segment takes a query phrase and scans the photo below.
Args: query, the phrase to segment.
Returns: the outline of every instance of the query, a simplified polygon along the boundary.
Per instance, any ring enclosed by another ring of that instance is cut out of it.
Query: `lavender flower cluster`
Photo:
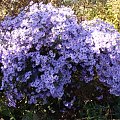
[[[28,6],[17,15],[19,16],[11,17],[6,17],[5,20],[0,23],[0,61],[2,65],[1,70],[3,75],[1,88],[4,92],[9,102],[9,106],[16,106],[16,102],[27,98],[29,104],[35,104],[41,99],[45,101],[47,97],[51,96],[55,98],[61,98],[64,93],[64,85],[71,83],[72,74],[77,71],[80,71],[79,79],[87,83],[93,79],[95,74],[95,67],[98,74],[100,81],[106,83],[111,86],[110,93],[120,95],[118,88],[120,84],[119,79],[120,81],[120,34],[112,27],[108,24],[103,22],[100,20],[88,22],[84,22],[80,24],[77,23],[77,19],[73,12],[71,8],[63,7],[57,8],[53,7],[50,3],[46,5],[41,2],[39,3],[35,3],[31,2]]]
[[[86,39],[86,43],[87,43],[91,46],[91,50],[93,51],[95,57],[96,65],[95,65],[97,73],[99,77],[99,80],[105,84],[106,85],[110,87],[110,93],[116,95],[116,96],[120,96],[120,61],[120,34],[114,27],[107,23],[106,23],[99,19],[95,20],[93,20],[88,22],[88,21],[82,23],[82,26],[87,30],[91,32],[91,36],[87,36],[89,37]]]

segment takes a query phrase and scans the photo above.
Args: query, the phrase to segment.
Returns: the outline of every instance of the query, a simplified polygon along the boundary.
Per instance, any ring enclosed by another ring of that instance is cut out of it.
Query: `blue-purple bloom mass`
[[[65,7],[56,8],[50,3],[46,5],[41,2],[39,3],[35,3],[31,2],[28,6],[23,9],[18,15],[13,17],[7,16],[4,21],[0,22],[0,53],[1,71],[3,75],[2,80],[1,86],[1,90],[3,90],[6,97],[9,102],[8,106],[16,106],[16,102],[21,100],[27,98],[29,104],[36,104],[40,99],[44,100],[48,97],[52,96],[54,98],[62,98],[64,91],[64,85],[69,84],[71,81],[72,74],[78,70],[76,66],[80,67],[79,72],[80,70],[79,80],[88,83],[93,80],[96,71],[98,77],[101,82],[110,87],[110,93],[119,96],[120,94],[120,34],[114,27],[107,23],[106,23],[99,19],[90,21],[85,21],[81,23],[77,23],[77,18],[71,8]]]

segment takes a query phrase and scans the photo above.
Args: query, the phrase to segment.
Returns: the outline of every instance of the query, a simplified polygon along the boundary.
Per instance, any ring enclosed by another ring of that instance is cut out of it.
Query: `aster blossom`
[[[95,71],[96,70],[98,76],[100,81],[108,85],[110,89],[111,94],[119,95],[119,90],[115,88],[119,88],[120,68],[120,34],[110,25],[100,20],[86,21],[82,23],[78,24],[77,18],[71,8],[69,8],[62,6],[58,8],[53,7],[50,3],[46,5],[41,2],[39,3],[34,3],[32,2],[22,10],[17,16],[11,17],[7,16],[4,21],[0,22],[0,38],[1,42],[0,47],[0,61],[2,64],[1,68],[3,76],[1,86],[1,90],[3,90],[11,106],[15,106],[16,102],[21,100],[27,98],[29,104],[36,104],[40,99],[44,100],[48,97],[52,96],[54,98],[61,98],[64,94],[64,85],[71,83],[72,76],[76,71],[80,72],[79,76],[79,80],[84,81],[88,83],[93,80]]]

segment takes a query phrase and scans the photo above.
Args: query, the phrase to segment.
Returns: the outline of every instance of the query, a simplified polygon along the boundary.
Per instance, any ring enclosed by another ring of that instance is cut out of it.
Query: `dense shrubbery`
[[[35,4],[31,2],[29,6],[27,6],[16,16],[11,17],[7,16],[4,21],[0,22],[0,37],[1,41],[0,50],[1,74],[2,80],[1,85],[2,95],[9,106],[17,107],[14,109],[29,109],[30,105],[35,107],[38,111],[37,105],[41,105],[44,107],[40,109],[48,109],[47,112],[49,111],[53,113],[60,112],[59,118],[63,119],[67,118],[72,111],[75,114],[69,118],[75,119],[81,117],[79,112],[80,102],[89,101],[94,100],[98,102],[102,100],[111,100],[110,97],[113,98],[120,95],[119,87],[120,85],[119,81],[120,79],[120,33],[112,26],[106,23],[99,19],[90,21],[85,21],[79,24],[73,11],[69,8],[63,6],[60,8],[56,8],[49,4],[35,3]],[[68,110],[70,112],[67,117],[65,115]],[[110,96],[109,92],[112,94],[115,94]]]

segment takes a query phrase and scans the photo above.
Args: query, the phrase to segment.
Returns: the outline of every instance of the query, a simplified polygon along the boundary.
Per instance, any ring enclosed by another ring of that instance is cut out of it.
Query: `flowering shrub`
[[[40,100],[44,100],[44,103],[46,103],[46,98],[51,96],[54,98],[61,98],[64,94],[64,85],[69,84],[73,75],[77,70],[80,73],[78,77],[80,81],[84,81],[88,83],[93,80],[96,72],[101,82],[105,83],[111,87],[110,92],[113,94],[119,95],[119,90],[114,87],[119,87],[120,69],[120,60],[119,62],[120,54],[119,42],[120,35],[115,29],[108,24],[100,20],[90,22],[86,21],[80,24],[77,23],[77,19],[73,11],[69,8],[62,6],[61,8],[57,8],[53,7],[50,3],[46,5],[41,2],[39,3],[35,3],[31,2],[24,10],[19,13],[17,17],[11,17],[7,16],[4,21],[0,22],[0,38],[1,42],[0,47],[0,62],[2,63],[1,70],[3,75],[1,89],[4,93],[9,102],[9,106],[14,106],[15,108],[17,102],[24,99],[30,104],[36,104]]]
[[[29,103],[36,103],[38,98],[44,98],[44,99],[48,96],[52,95],[54,97],[62,97],[63,93],[63,85],[70,82],[71,73],[70,69],[72,69],[71,63],[67,63],[67,58],[70,58],[69,53],[71,49],[71,45],[70,47],[72,41],[68,42],[68,38],[72,40],[76,39],[77,35],[78,35],[77,30],[77,26],[73,26],[76,24],[77,25],[75,18],[71,9],[63,7],[58,9],[54,8],[51,4],[45,5],[41,3],[37,4],[30,5],[29,12],[25,11],[29,8],[27,7],[15,18],[9,17],[1,23],[1,40],[6,41],[6,44],[1,45],[1,51],[2,57],[1,61],[3,65],[2,69],[3,75],[2,85],[1,89],[5,89],[5,93],[12,106],[15,106],[15,99],[21,100],[23,98],[28,97]],[[76,33],[76,37],[73,33],[72,32]],[[74,31],[71,31],[71,27],[72,29]],[[61,54],[64,53],[64,56]]]
[[[91,37],[89,37],[86,39],[86,43],[90,44],[91,48],[92,49],[95,56],[96,61],[96,65],[95,65],[97,73],[99,77],[99,80],[104,83],[108,83],[106,84],[111,87],[110,92],[112,94],[114,94],[118,96],[120,95],[119,87],[120,73],[120,35],[118,31],[114,29],[114,27],[98,19],[99,20],[93,20],[89,22],[87,20],[87,24],[86,22],[83,22],[83,26],[85,26],[84,28],[88,30],[88,31],[92,31],[91,33]]]

